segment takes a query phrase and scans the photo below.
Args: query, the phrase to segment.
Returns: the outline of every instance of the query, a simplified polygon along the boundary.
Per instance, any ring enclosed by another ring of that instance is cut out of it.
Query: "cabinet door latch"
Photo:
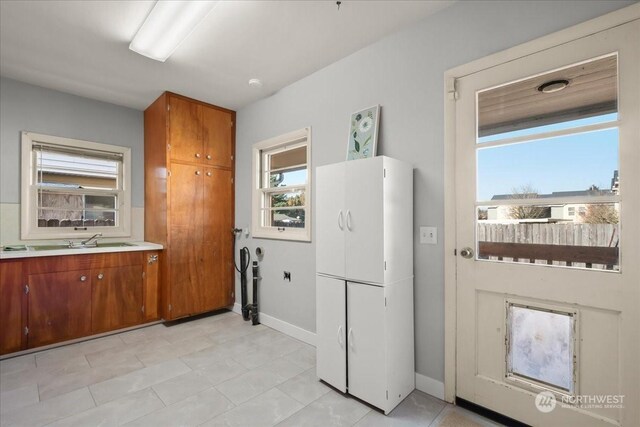
[[[26,325],[24,328],[24,335],[28,335],[29,333],[29,329]]]
[[[29,294],[29,290],[30,291],[29,285],[24,285],[24,291],[25,295]]]

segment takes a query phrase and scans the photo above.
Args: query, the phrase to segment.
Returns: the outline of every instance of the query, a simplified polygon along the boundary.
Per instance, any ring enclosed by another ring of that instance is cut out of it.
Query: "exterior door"
[[[358,160],[346,162],[346,209],[345,213],[346,243],[346,278],[367,282],[384,283],[384,255],[383,188],[383,158],[377,158]]]
[[[317,344],[317,376],[342,392],[346,392],[347,369],[346,344],[346,293],[344,280],[337,279],[321,276],[316,276],[317,314],[316,330]]]
[[[640,425],[640,213],[640,120],[640,21],[635,21],[460,78],[456,83],[459,97],[456,103],[456,245],[457,249],[456,396],[531,425],[560,426]]]
[[[382,408],[386,407],[387,394],[386,383],[385,345],[380,338],[384,336],[385,326],[385,305],[384,288],[379,286],[347,282],[347,319],[348,331],[347,335],[348,353],[348,387],[349,393],[377,407]]]
[[[346,212],[344,205],[346,197],[345,193],[346,181],[346,165],[344,162],[320,167],[316,169],[316,229],[322,231],[316,233],[316,269],[318,273],[339,277],[345,277],[345,246]]]

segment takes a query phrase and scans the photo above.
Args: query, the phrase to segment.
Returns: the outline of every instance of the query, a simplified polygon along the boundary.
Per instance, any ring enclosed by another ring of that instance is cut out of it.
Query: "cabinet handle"
[[[352,231],[351,222],[351,214],[350,210],[347,210],[346,217],[346,226],[349,231]]]
[[[338,226],[340,230],[344,230],[343,217],[343,211],[341,210],[339,211],[338,220]]]
[[[200,153],[196,153],[195,156],[196,158],[200,158],[201,157]]]
[[[199,175],[198,176],[202,173],[199,171],[195,171],[195,175]]]
[[[338,338],[338,342],[341,348],[345,344],[343,343],[342,332],[343,328],[342,325],[340,325],[337,332]]]
[[[211,172],[207,172],[206,175],[210,177],[212,176],[212,173]]]
[[[104,278],[104,274],[103,273],[99,273],[97,276],[98,280],[102,280]]]
[[[86,275],[81,275],[80,277],[80,281],[83,282],[85,282],[87,279]]]
[[[353,350],[352,330],[352,328],[349,328],[348,335],[347,339],[349,347]]]
[[[206,154],[206,159],[209,160],[213,159],[212,158],[212,156],[208,154],[207,156]]]

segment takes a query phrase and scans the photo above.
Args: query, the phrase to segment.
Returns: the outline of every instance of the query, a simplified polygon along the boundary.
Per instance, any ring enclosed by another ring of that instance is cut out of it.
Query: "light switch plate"
[[[437,244],[437,227],[420,227],[420,243],[423,244]]]

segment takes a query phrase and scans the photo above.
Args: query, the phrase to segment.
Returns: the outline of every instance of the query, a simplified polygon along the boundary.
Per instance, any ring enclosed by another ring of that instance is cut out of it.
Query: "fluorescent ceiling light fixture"
[[[129,46],[131,50],[149,58],[159,61],[164,62],[189,35],[216,5],[218,1],[186,1],[158,0],[132,41]]]

